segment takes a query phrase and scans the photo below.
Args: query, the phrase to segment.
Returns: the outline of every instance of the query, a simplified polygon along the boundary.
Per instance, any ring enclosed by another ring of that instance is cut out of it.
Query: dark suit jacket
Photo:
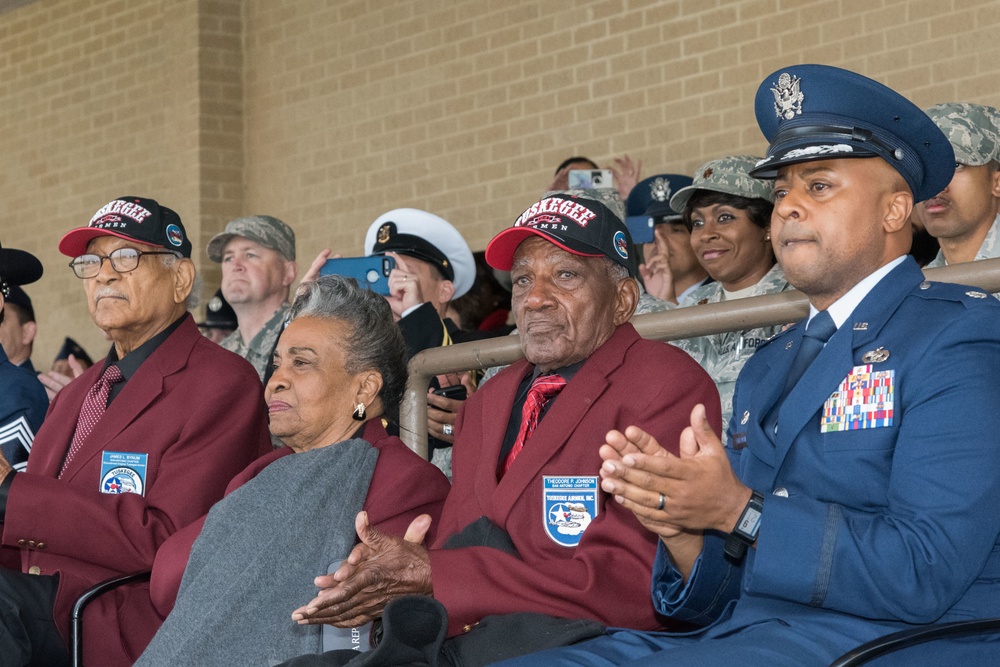
[[[524,359],[495,376],[468,400],[459,420],[453,458],[453,487],[443,509],[436,547],[483,515],[510,534],[520,557],[487,547],[430,550],[434,595],[448,610],[450,636],[488,615],[530,610],[562,617],[594,619],[609,625],[651,630],[661,627],[649,598],[649,584],[657,540],[635,517],[601,490],[598,494],[598,511],[575,547],[561,546],[548,536],[543,501],[543,476],[597,476],[601,463],[598,451],[608,430],[638,425],[675,453],[694,404],[705,403],[711,425],[720,432],[720,402],[712,379],[685,353],[667,344],[641,339],[631,324],[624,324],[588,358],[547,413],[502,481],[498,483],[496,473],[500,449],[520,381],[533,367]]]
[[[23,572],[61,577],[54,610],[57,627],[66,636],[70,609],[80,593],[95,583],[119,574],[151,569],[156,549],[175,531],[200,517],[221,497],[230,479],[256,458],[271,450],[266,413],[259,376],[245,360],[201,336],[190,315],[145,361],[108,408],[60,479],[56,479],[74,433],[83,400],[103,370],[103,364],[95,365],[58,394],[34,443],[26,472],[17,474],[10,488],[2,537],[2,549],[19,549]],[[104,665],[131,664],[156,630],[147,585],[135,585],[110,593],[89,606],[85,616],[85,662]],[[108,495],[100,492],[102,455],[103,451],[147,453],[145,494]]]
[[[378,419],[368,422],[360,436],[377,449],[379,456],[364,505],[371,525],[394,535],[403,536],[410,522],[421,514],[427,513],[434,519],[427,540],[433,539],[442,505],[450,487],[446,477],[438,469],[409,450],[399,438],[388,435]],[[160,547],[154,563],[151,584],[151,595],[157,611],[164,618],[173,609],[181,579],[193,545],[200,532],[206,517],[202,517],[175,534]],[[272,462],[293,452],[286,447],[260,458],[233,479],[226,491],[228,495],[254,478]],[[298,604],[307,602],[289,600],[289,613]],[[322,518],[303,516],[302,521],[316,521]]]

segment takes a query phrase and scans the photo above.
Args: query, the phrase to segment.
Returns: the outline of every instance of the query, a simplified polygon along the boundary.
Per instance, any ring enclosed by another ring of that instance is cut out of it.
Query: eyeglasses
[[[78,278],[85,279],[96,277],[100,272],[105,260],[110,260],[112,268],[117,272],[122,273],[131,272],[138,267],[140,257],[144,255],[173,255],[177,257],[182,257],[179,253],[172,251],[140,251],[134,248],[122,247],[113,251],[108,255],[86,254],[74,258],[69,264]]]

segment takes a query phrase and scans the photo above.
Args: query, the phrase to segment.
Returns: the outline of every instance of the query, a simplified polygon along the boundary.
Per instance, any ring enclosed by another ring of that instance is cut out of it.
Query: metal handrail
[[[639,334],[647,339],[669,341],[731,331],[779,325],[796,321],[808,314],[809,306],[807,298],[797,290],[779,293],[637,316],[631,320]],[[431,378],[438,374],[506,365],[523,358],[518,336],[514,335],[426,350],[414,356],[409,363],[409,381],[401,406],[400,437],[413,451],[427,458],[427,413],[426,396]],[[925,276],[933,281],[974,285],[987,292],[1000,292],[1000,259],[990,259],[924,270]]]

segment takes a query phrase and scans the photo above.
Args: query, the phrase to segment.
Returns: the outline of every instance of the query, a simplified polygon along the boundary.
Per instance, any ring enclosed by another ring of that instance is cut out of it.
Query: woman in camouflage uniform
[[[748,174],[759,159],[751,156],[731,156],[706,163],[696,171],[692,185],[677,191],[669,201],[672,209],[683,212],[683,220],[691,232],[691,244],[699,261],[715,281],[694,290],[678,304],[662,301],[645,308],[644,313],[781,292],[790,288],[771,248],[769,231],[773,197],[770,182],[753,179]],[[735,381],[745,362],[761,343],[782,327],[765,327],[682,340],[675,343],[694,357],[715,381],[722,400],[723,424],[728,425]]]

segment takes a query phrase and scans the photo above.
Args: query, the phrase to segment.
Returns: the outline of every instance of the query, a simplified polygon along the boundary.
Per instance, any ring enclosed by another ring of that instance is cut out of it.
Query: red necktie
[[[106,368],[98,382],[90,389],[83,402],[79,416],[75,433],[67,455],[59,474],[60,478],[106,410],[108,399],[112,386],[124,379],[120,369],[115,365],[111,365]]]
[[[566,386],[566,380],[558,375],[550,374],[540,376],[535,379],[530,387],[522,409],[522,418],[520,428],[512,448],[505,459],[501,467],[500,478],[508,471],[514,461],[537,426],[544,406]]]

